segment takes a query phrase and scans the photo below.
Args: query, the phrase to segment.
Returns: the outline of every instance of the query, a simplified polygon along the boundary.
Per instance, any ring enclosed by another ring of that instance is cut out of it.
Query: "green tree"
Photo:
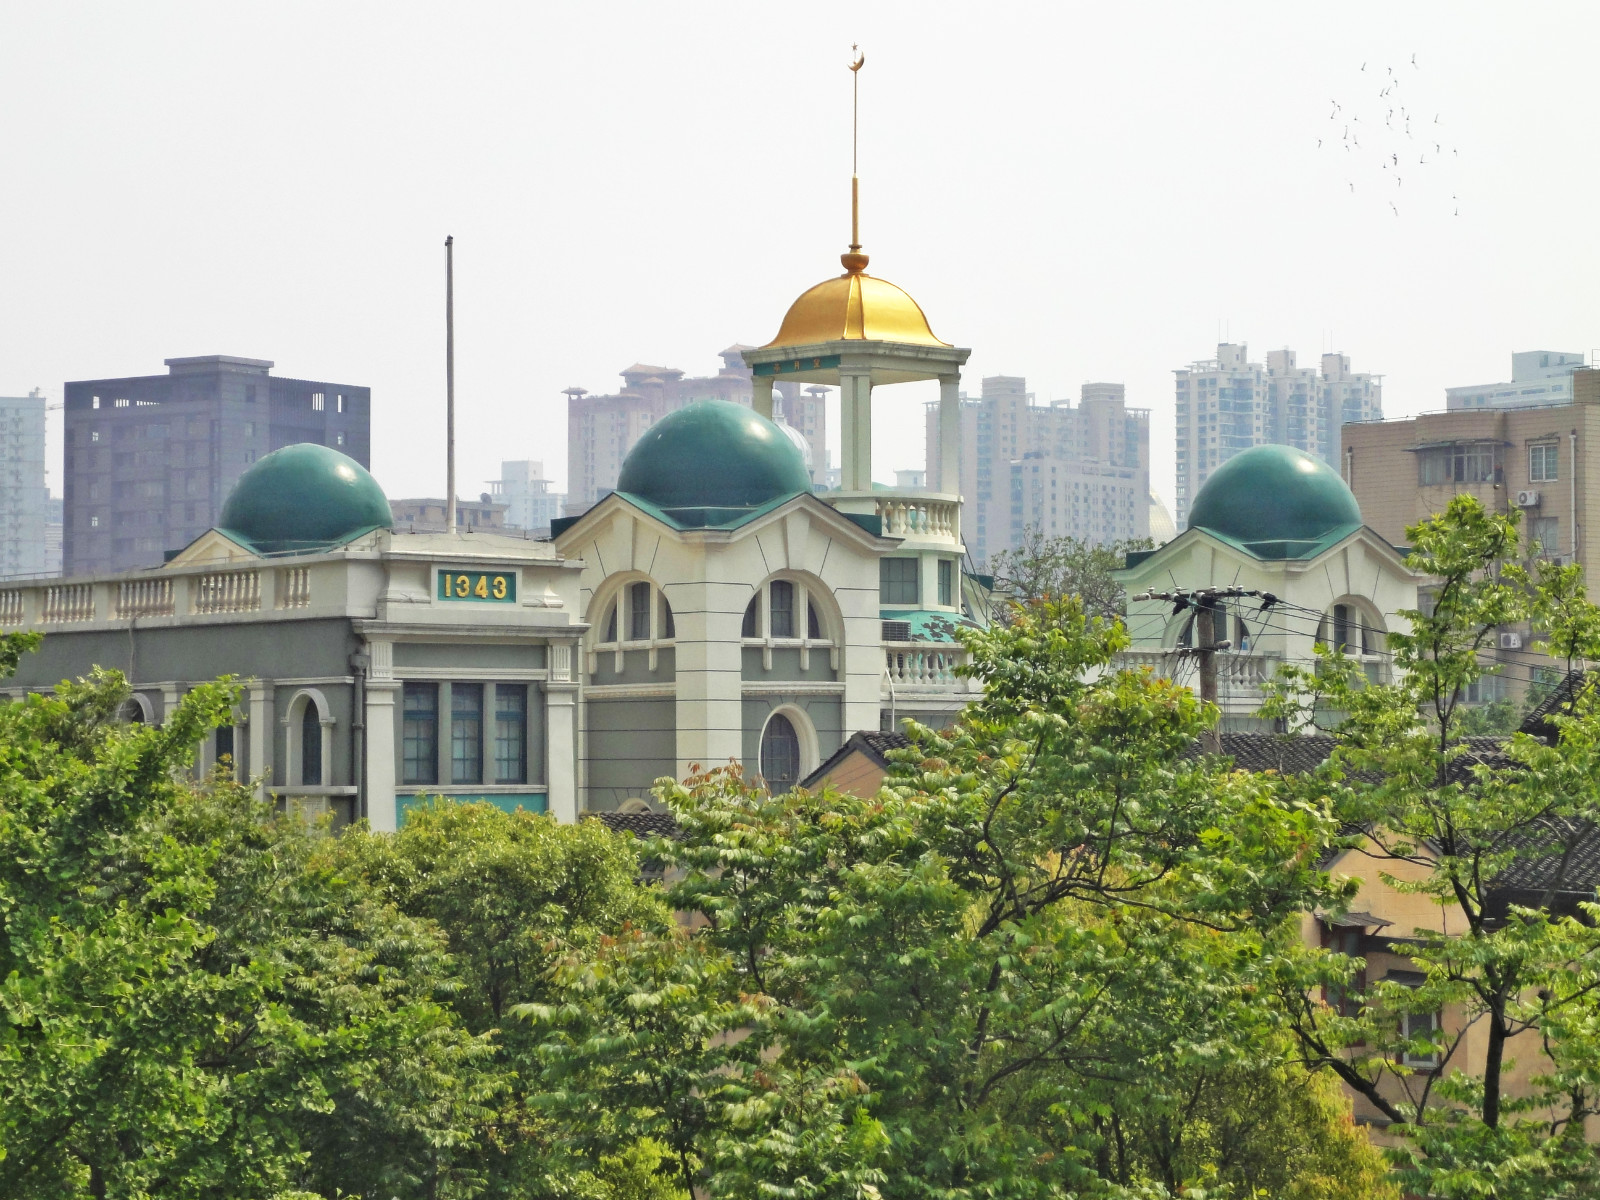
[[[1093,543],[1066,535],[1046,535],[1036,526],[1028,526],[1017,548],[996,552],[990,563],[998,591],[1022,603],[1066,596],[1078,596],[1086,613],[1110,621],[1124,612],[1124,590],[1112,574],[1122,568],[1129,552],[1153,548],[1150,539],[1134,539],[1109,543]]]
[[[606,1118],[687,1147],[685,1174],[711,1195],[982,1197],[1142,1194],[1199,1186],[1242,1194],[1280,1116],[1294,1107],[1287,1099],[1259,1117],[1238,1089],[1239,1080],[1279,1079],[1271,1016],[1258,1001],[1266,963],[1293,934],[1288,919],[1306,907],[1342,902],[1316,865],[1335,828],[1326,806],[1279,795],[1273,783],[1185,756],[1208,718],[1189,692],[1149,675],[1109,669],[1126,636],[1119,626],[1089,620],[1076,597],[1028,605],[1010,626],[964,636],[985,694],[946,735],[919,727],[882,793],[865,799],[831,791],[772,796],[729,768],[661,787],[684,836],[652,848],[677,878],[670,900],[694,925],[672,945],[640,938],[640,961],[620,942],[603,961],[568,965],[562,1002],[529,1011],[546,1036],[547,1084],[579,1126]],[[1326,1168],[1333,1182],[1304,1196],[1370,1196],[1376,1161],[1357,1138],[1343,1167],[1309,1154],[1270,1177],[1299,1185]],[[683,1039],[686,1072],[661,1096],[662,1075],[637,1050],[643,1030]],[[1163,1165],[1144,1143],[1137,1122],[1163,1115],[1188,1130]],[[1348,1120],[1330,1106],[1300,1105],[1300,1134],[1279,1143],[1307,1145]],[[669,1132],[670,1097],[695,1102]],[[1200,1131],[1222,1111],[1236,1118],[1229,1130]],[[1204,1076],[1206,1108],[1192,1107],[1192,1084]]]
[[[1600,1179],[1588,1130],[1600,1107],[1600,937],[1591,887],[1569,881],[1600,820],[1600,723],[1591,686],[1580,687],[1554,723],[1560,736],[1553,746],[1520,734],[1499,742],[1474,741],[1462,697],[1487,668],[1482,654],[1503,624],[1535,618],[1551,651],[1574,664],[1600,656],[1600,612],[1586,600],[1578,568],[1541,564],[1533,577],[1518,563],[1517,515],[1492,515],[1472,496],[1457,496],[1439,517],[1410,530],[1412,568],[1439,580],[1433,612],[1408,612],[1409,630],[1389,635],[1397,677],[1383,686],[1367,686],[1343,655],[1325,654],[1316,670],[1286,671],[1281,702],[1287,712],[1315,704],[1347,715],[1327,771],[1302,785],[1304,795],[1332,793],[1346,827],[1362,830],[1379,871],[1398,889],[1425,897],[1440,909],[1440,921],[1402,932],[1418,978],[1373,983],[1358,1014],[1337,1017],[1316,999],[1323,988],[1348,989],[1362,963],[1339,955],[1284,956],[1283,1009],[1310,1065],[1328,1068],[1397,1124],[1407,1141],[1397,1155],[1407,1188],[1426,1196],[1516,1198],[1592,1194]],[[1528,1070],[1517,1087],[1510,1086],[1518,1058]],[[1407,1066],[1434,1056],[1440,1072]],[[1469,1058],[1468,1039],[1482,1039]]]
[[[541,1073],[533,1030],[510,1015],[521,1006],[546,1002],[561,990],[551,973],[572,957],[598,970],[612,941],[630,931],[664,931],[673,921],[657,889],[639,883],[640,865],[634,838],[614,833],[597,820],[564,825],[547,816],[437,799],[410,809],[399,833],[384,834],[355,830],[324,846],[323,856],[343,874],[355,875],[406,916],[433,923],[445,937],[457,969],[447,1001],[470,1032],[493,1040],[493,1070],[500,1084],[493,1107],[484,1112],[473,1150],[462,1158],[483,1181],[485,1196],[527,1198],[568,1194],[622,1200],[652,1186],[664,1197],[678,1168],[671,1143],[641,1142],[638,1137],[611,1137],[604,1121],[552,1119],[533,1088]],[[665,1053],[654,1060],[662,1071],[678,1070]]]
[[[274,1197],[306,1194],[399,1197],[464,1197],[475,1189],[453,1164],[487,1091],[479,1069],[489,1047],[464,1031],[435,999],[448,980],[448,959],[433,929],[395,911],[364,888],[314,865],[315,836],[297,820],[280,817],[226,778],[189,782],[194,746],[231,709],[237,690],[224,683],[195,688],[160,727],[118,724],[115,715],[130,693],[116,673],[100,673],[0,709],[0,1192],[7,1197]],[[0,660],[12,666],[32,640],[6,634]]]

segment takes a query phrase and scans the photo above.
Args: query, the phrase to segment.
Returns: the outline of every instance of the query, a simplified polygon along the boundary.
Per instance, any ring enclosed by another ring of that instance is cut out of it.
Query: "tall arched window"
[[[301,759],[300,784],[305,785],[319,785],[323,784],[322,733],[320,714],[315,703],[308,696],[303,706],[301,722]]]
[[[791,791],[799,781],[800,769],[800,746],[798,736],[791,721],[781,713],[773,713],[763,733],[760,750],[761,773],[770,791],[775,795]]]

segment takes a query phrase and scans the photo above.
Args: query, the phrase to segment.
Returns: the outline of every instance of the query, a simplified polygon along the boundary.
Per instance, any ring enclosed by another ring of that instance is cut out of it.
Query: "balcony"
[[[871,491],[824,493],[819,497],[842,513],[876,516],[881,522],[883,535],[906,539],[907,546],[917,548],[940,548],[958,552],[961,546],[961,501],[958,495],[906,489],[875,489]]]
[[[0,627],[11,629],[34,627],[64,627],[147,618],[172,618],[253,613],[265,610],[310,609],[312,602],[313,567],[312,566],[175,569],[126,576],[68,581],[45,579],[0,588]],[[341,566],[323,569],[330,602],[341,602],[344,594]]]
[[[1218,705],[1224,718],[1254,717],[1266,697],[1262,686],[1273,678],[1283,660],[1278,653],[1219,651],[1215,653],[1218,683]],[[1176,649],[1161,650],[1130,650],[1119,653],[1113,665],[1118,670],[1148,669],[1158,677],[1175,681],[1199,693],[1198,661],[1193,655],[1180,655]]]

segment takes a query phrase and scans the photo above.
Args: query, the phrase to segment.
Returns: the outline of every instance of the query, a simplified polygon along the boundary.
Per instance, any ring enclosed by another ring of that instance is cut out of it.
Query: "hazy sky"
[[[766,342],[797,293],[833,273],[848,236],[849,45],[862,43],[863,237],[873,270],[914,294],[942,338],[973,349],[968,375],[1025,374],[1041,400],[1073,396],[1091,378],[1126,382],[1130,403],[1154,410],[1154,486],[1172,499],[1172,368],[1212,355],[1220,330],[1258,355],[1287,344],[1307,363],[1328,347],[1383,375],[1389,416],[1443,407],[1443,387],[1508,378],[1511,351],[1600,346],[1593,296],[1596,255],[1593,53],[1600,40],[1600,6],[1590,4],[759,4],[49,3],[0,0],[0,394],[60,393],[63,380],[161,372],[163,357],[223,353],[275,359],[278,373],[373,387],[373,469],[391,495],[443,494],[443,237],[456,236],[460,475],[464,495],[479,492],[504,458],[538,457],[565,480],[565,386],[615,391],[619,369],[639,359],[708,374],[729,342]],[[878,392],[876,473],[922,464],[920,389]],[[1396,101],[1412,115],[1412,138],[1383,121]],[[59,492],[59,442],[52,443],[51,484]]]

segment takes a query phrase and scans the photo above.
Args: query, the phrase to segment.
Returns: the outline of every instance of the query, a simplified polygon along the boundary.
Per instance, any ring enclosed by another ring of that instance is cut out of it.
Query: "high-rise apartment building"
[[[1294,350],[1269,351],[1265,363],[1250,363],[1246,344],[1221,343],[1214,359],[1198,361],[1176,371],[1177,524],[1185,527],[1190,503],[1212,471],[1239,451],[1260,444],[1286,444],[1333,463],[1337,462],[1340,425],[1381,419],[1381,375],[1351,372],[1348,355],[1332,353],[1322,355],[1320,369],[1298,366]]]
[[[50,571],[48,548],[49,499],[45,475],[45,437],[46,399],[38,388],[25,397],[0,397],[0,577],[40,575]]]
[[[270,376],[271,361],[220,355],[165,359],[169,374],[72,382],[64,386],[64,572],[76,575],[160,565],[165,551],[182,547],[218,522],[222,503],[245,468],[268,453],[294,443],[313,442],[338,449],[365,467],[370,466],[370,389],[362,386]]]
[[[1515,408],[1570,404],[1573,400],[1572,381],[1574,372],[1587,366],[1584,354],[1573,352],[1525,351],[1512,354],[1512,377],[1510,382],[1446,388],[1447,410],[1456,411],[1489,408]]]
[[[751,347],[736,344],[719,353],[724,365],[715,376],[687,377],[681,369],[637,363],[621,372],[625,386],[617,394],[597,395],[578,387],[568,388],[568,489],[564,507],[569,516],[583,513],[614,488],[623,460],[644,432],[661,417],[695,401],[715,399],[750,405],[753,379],[740,354]],[[825,399],[828,389],[815,386],[803,389],[798,382],[781,382],[776,385],[774,417],[799,432],[814,484],[822,484],[827,465]]]
[[[1149,410],[1127,408],[1122,383],[1085,383],[1077,406],[1066,400],[1040,406],[1027,390],[1025,377],[993,376],[983,378],[981,398],[960,398],[960,480],[947,482],[940,478],[937,403],[928,404],[926,419],[926,467],[929,488],[937,492],[960,493],[964,503],[963,532],[969,553],[978,564],[987,564],[992,554],[1018,545],[1027,526],[1095,542],[1124,540],[1149,535]]]
[[[552,521],[560,517],[566,495],[551,491],[552,481],[544,477],[542,460],[501,461],[501,479],[491,482],[491,495],[494,501],[505,506],[504,524],[508,528],[530,531],[542,537],[548,536]]]

